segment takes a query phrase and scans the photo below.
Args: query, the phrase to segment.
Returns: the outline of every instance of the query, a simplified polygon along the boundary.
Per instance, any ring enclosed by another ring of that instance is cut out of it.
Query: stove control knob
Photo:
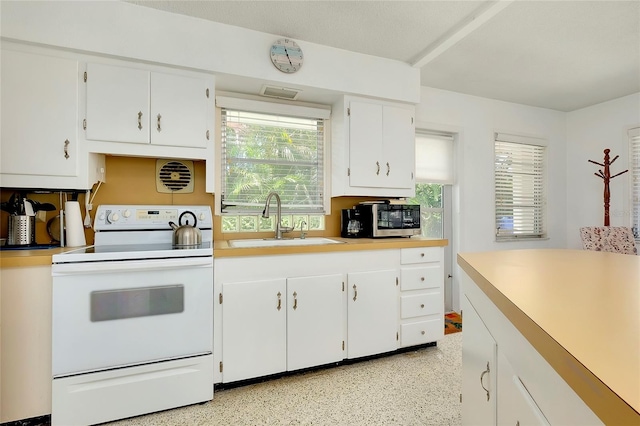
[[[109,222],[114,223],[118,221],[120,217],[119,217],[118,213],[114,212],[108,217]]]
[[[123,212],[123,217],[126,218],[130,217],[131,214],[129,210],[128,209]]]
[[[104,212],[103,212],[99,214],[98,219],[100,221],[104,221],[106,216],[105,216]]]
[[[204,221],[206,217],[204,213],[200,213],[199,218],[200,221]]]

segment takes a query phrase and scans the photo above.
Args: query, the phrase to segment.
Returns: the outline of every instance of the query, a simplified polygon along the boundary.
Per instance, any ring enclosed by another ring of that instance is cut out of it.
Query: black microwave
[[[350,209],[346,209],[342,210],[341,222],[341,236],[345,238],[369,238],[392,237],[408,237],[421,234],[420,209],[420,205],[393,204],[383,202],[379,203],[366,203],[357,205]]]

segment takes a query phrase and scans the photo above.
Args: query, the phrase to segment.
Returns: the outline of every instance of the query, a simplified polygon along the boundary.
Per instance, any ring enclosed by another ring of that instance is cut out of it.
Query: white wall
[[[286,87],[365,95],[414,103],[418,101],[420,81],[419,70],[403,62],[356,53],[317,44],[299,41],[305,57],[304,66],[296,74],[286,74],[279,71],[271,64],[269,53],[270,46],[279,36],[255,31],[117,1],[1,1],[1,30],[3,38],[122,58],[156,63],[212,72],[220,76],[217,82],[230,78],[239,80],[236,84],[251,82],[278,84]]]
[[[627,130],[640,125],[640,93],[638,93],[567,113],[567,248],[582,248],[578,229],[583,226],[604,226],[604,212],[603,199],[604,185],[602,180],[593,174],[602,168],[587,161],[592,160],[603,163],[604,149],[611,149],[610,157],[620,156],[611,167],[612,175],[629,168],[629,150]],[[629,188],[630,174],[626,173],[610,181],[610,226],[629,226],[631,205]]]
[[[472,96],[425,87],[421,88],[421,103],[416,107],[417,128],[428,128],[453,131],[460,134],[456,147],[457,183],[461,188],[459,196],[459,222],[460,235],[458,251],[479,251],[530,248],[557,248],[565,246],[566,191],[565,160],[565,113],[561,112]],[[493,135],[495,131],[532,136],[542,137],[548,140],[547,199],[548,239],[540,241],[496,242],[494,228],[494,179],[493,158],[494,152]]]

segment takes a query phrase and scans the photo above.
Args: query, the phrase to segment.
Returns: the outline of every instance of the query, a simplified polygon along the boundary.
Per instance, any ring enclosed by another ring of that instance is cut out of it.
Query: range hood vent
[[[296,100],[296,99],[301,91],[300,90],[275,86],[263,85],[260,94],[267,97],[271,97],[281,99],[292,100]]]
[[[160,193],[193,193],[194,189],[194,170],[193,161],[177,160],[170,160],[158,159],[156,162],[156,190]]]

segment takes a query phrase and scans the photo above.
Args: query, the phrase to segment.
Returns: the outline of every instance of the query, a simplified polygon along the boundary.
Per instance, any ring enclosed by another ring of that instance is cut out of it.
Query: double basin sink
[[[278,240],[273,238],[257,239],[247,239],[229,240],[229,246],[233,248],[244,248],[267,247],[292,246],[304,246],[317,245],[338,244],[345,243],[342,241],[338,241],[322,237],[312,237],[310,238],[285,238]]]

